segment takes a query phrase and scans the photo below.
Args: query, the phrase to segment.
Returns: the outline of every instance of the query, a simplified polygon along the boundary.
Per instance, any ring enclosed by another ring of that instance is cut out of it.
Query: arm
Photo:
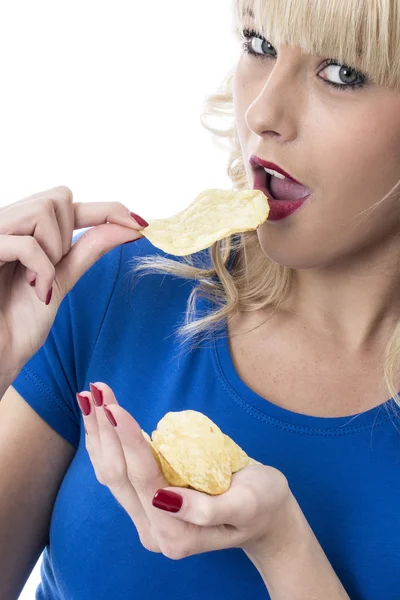
[[[264,542],[260,541],[260,546],[257,555],[245,552],[261,574],[272,600],[350,600],[307,521],[293,494],[290,494],[284,518],[273,536]]]
[[[65,473],[75,453],[75,449],[49,426],[23,399],[11,385],[0,400],[0,600],[13,599],[18,597],[48,540],[51,516],[56,496]]]
[[[10,387],[14,380],[17,376],[19,372],[20,371],[16,368],[14,372],[8,372],[10,371],[4,372],[0,371],[0,402],[3,397],[8,389]],[[0,363],[1,361],[1,352],[0,354]]]

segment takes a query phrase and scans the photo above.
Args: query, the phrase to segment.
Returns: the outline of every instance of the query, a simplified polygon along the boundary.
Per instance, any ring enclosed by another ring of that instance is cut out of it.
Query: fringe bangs
[[[335,59],[339,62],[362,71],[370,77],[373,82],[395,89],[400,89],[400,7],[399,0],[252,0],[235,0],[235,19],[237,28],[242,29],[247,15],[253,15],[256,29],[276,48],[280,45],[299,47],[304,53]]]

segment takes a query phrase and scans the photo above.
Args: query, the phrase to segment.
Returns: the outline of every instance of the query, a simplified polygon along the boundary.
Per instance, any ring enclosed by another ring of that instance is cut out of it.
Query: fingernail
[[[97,388],[94,384],[90,383],[90,388],[93,398],[94,404],[98,407],[102,406],[103,402],[103,394],[101,390]]]
[[[132,212],[130,214],[133,219],[142,227],[146,227],[150,224],[138,215]]]
[[[48,293],[47,296],[46,301],[46,305],[50,305],[49,304],[51,300],[53,289],[54,288],[51,288]]]
[[[144,239],[144,236],[141,237],[135,240],[131,240],[120,245],[123,245],[135,243],[142,239]]]
[[[152,501],[152,505],[162,510],[174,513],[178,513],[182,506],[183,500],[182,496],[173,492],[161,489],[155,493]]]
[[[111,424],[115,427],[117,426],[117,423],[112,413],[104,406],[103,407],[103,408],[107,417]]]
[[[91,410],[90,402],[88,398],[77,393],[76,396],[79,405],[82,412],[86,417],[90,414]]]

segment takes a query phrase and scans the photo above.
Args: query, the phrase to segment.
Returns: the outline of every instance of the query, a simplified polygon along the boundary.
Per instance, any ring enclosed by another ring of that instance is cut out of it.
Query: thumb
[[[79,229],[87,227],[91,227],[72,245],[70,250],[56,266],[56,273],[55,278],[63,296],[71,290],[83,274],[102,256],[115,247],[130,241],[134,241],[144,237],[139,231],[144,228],[132,219],[127,208],[121,203],[105,203],[74,203],[75,217],[74,229]]]

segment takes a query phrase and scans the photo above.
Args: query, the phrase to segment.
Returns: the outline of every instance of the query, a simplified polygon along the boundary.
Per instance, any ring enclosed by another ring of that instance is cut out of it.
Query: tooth
[[[264,167],[265,172],[274,176],[280,179],[285,179],[285,176],[271,169],[265,168]]]

